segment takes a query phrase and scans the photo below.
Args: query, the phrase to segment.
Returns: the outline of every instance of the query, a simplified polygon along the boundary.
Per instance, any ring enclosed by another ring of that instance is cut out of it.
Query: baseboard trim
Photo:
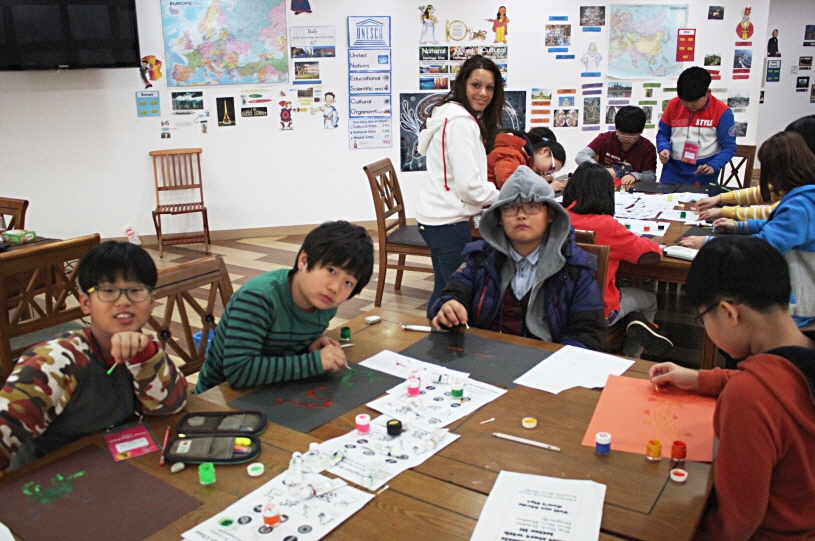
[[[278,226],[270,227],[225,230],[210,230],[210,237],[212,241],[229,240],[248,238],[283,236],[307,234],[320,224],[308,224],[304,225]],[[356,221],[351,223],[361,226],[375,234],[377,230],[377,223],[374,219],[367,221]],[[148,245],[158,245],[157,235],[140,235],[143,244]],[[111,237],[103,240],[109,240],[126,241],[127,237]],[[408,219],[407,223],[412,225],[416,223],[416,219]]]

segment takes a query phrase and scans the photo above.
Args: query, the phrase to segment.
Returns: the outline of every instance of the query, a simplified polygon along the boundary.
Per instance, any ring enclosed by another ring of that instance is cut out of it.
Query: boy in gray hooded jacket
[[[501,188],[498,199],[484,214],[480,224],[481,240],[468,244],[463,254],[464,263],[450,278],[440,297],[431,307],[432,325],[437,328],[468,324],[476,327],[568,345],[602,351],[606,343],[606,327],[603,317],[603,302],[599,287],[594,277],[596,266],[594,259],[577,246],[567,212],[555,199],[553,189],[528,167],[520,165]]]

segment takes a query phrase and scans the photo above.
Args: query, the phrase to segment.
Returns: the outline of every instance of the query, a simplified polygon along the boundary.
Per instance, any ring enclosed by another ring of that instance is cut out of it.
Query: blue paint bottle
[[[611,448],[611,434],[606,432],[598,432],[595,437],[596,445],[595,450],[598,455],[602,456],[606,456],[610,454]]]

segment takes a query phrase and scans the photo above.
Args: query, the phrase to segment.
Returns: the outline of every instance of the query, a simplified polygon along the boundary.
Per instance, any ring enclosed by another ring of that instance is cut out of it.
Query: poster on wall
[[[136,91],[137,117],[150,117],[161,116],[160,108],[159,91]]]
[[[552,89],[536,88],[532,88],[531,93],[531,107],[529,116],[530,120],[530,125],[549,125],[550,121],[552,92]]]
[[[678,29],[686,27],[688,5],[642,5],[612,4],[610,8],[609,25],[609,55],[608,76],[621,79],[644,78],[677,77],[683,69],[683,64],[676,61]]]
[[[678,41],[676,55],[676,62],[694,62],[695,46],[696,29],[683,29],[678,29]]]
[[[438,93],[417,92],[399,94],[400,152],[401,171],[426,171],[425,157],[418,153],[418,136],[434,106],[440,103],[447,94],[446,92]],[[526,131],[526,91],[505,91],[504,120],[504,126],[522,131]]]
[[[767,59],[766,78],[766,82],[776,82],[780,81],[781,61],[780,59]]]
[[[391,21],[390,16],[380,16],[364,17],[350,16],[347,20],[349,49],[348,54],[349,87],[349,148],[354,150],[392,147],[393,132],[392,119],[392,65],[390,25]]]
[[[288,82],[288,60],[285,0],[268,0],[261,3],[245,0],[223,3],[206,0],[198,2],[180,2],[173,0],[161,0],[160,4],[168,87],[186,86],[279,83]],[[222,43],[240,43],[242,47],[227,51]],[[218,17],[209,16],[217,9]]]
[[[336,57],[335,34],[335,28],[332,26],[295,26],[290,28],[289,33],[289,45],[292,58],[313,58]]]

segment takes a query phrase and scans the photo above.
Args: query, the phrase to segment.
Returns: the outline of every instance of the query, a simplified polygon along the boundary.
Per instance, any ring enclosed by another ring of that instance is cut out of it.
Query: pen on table
[[[343,343],[345,344],[341,344],[341,348],[343,349],[352,347],[355,344],[351,343]]]
[[[422,332],[436,333],[441,332],[450,332],[445,330],[436,330],[429,326],[402,324],[403,330]]]
[[[561,452],[561,449],[559,447],[540,442],[535,441],[522,438],[501,433],[493,433],[493,436],[500,438],[525,444],[557,452]]]
[[[169,425],[166,429],[160,457],[159,462],[159,466],[163,466],[165,462],[165,458],[164,453],[168,444],[169,440],[170,432],[170,428]]]

